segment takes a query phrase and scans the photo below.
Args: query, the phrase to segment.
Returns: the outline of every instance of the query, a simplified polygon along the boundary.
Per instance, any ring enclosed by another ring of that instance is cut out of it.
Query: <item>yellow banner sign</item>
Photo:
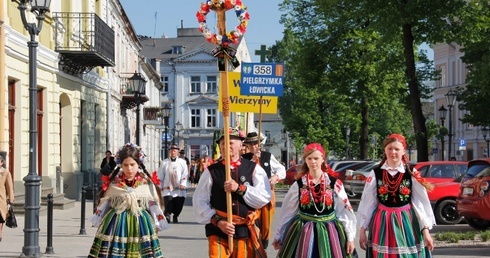
[[[260,113],[260,102],[262,105],[261,109],[262,113],[275,114],[277,113],[278,97],[273,97],[269,96],[265,97],[256,96],[240,95],[240,72],[228,72],[228,88],[230,103],[230,112],[247,112]],[[221,98],[222,90],[220,90],[219,93],[219,101],[218,107],[219,111],[223,111]],[[223,85],[220,79],[220,89],[222,89]]]

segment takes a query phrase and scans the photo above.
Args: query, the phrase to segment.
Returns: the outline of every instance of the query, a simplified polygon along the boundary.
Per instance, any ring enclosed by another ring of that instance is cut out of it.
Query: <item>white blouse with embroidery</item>
[[[337,179],[334,189],[334,208],[336,216],[342,223],[344,226],[348,241],[353,241],[356,234],[356,217],[349,201],[343,185],[341,181]],[[282,203],[282,213],[278,230],[275,235],[275,240],[280,242],[286,228],[285,227],[292,217],[296,215],[299,211],[299,187],[296,181],[294,182],[288,191]],[[331,180],[327,176],[326,179],[325,184],[329,185]],[[306,184],[306,178],[304,175],[302,178],[304,184]]]
[[[426,189],[421,183],[412,176],[412,189],[411,204],[416,213],[419,224],[421,228],[426,227],[432,230],[432,226],[436,224],[434,215]],[[359,226],[368,229],[373,213],[379,203],[377,197],[377,186],[374,169],[372,170],[367,177],[362,196],[357,212],[357,221],[359,222]],[[394,169],[389,167],[387,163],[384,163],[381,168],[388,171],[389,174],[393,176],[399,173],[406,173],[405,166],[402,164]]]

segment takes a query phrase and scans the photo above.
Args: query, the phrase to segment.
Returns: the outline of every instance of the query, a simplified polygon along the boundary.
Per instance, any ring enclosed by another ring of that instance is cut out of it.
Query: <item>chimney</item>
[[[183,21],[182,19],[181,21],[181,28],[183,29],[184,28]]]

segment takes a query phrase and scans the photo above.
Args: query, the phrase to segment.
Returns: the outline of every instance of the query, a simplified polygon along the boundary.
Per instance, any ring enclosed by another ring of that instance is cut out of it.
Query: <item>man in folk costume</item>
[[[264,248],[267,248],[270,236],[271,235],[272,221],[275,209],[275,200],[274,185],[280,180],[285,178],[286,172],[285,168],[270,152],[262,151],[261,152],[259,143],[263,140],[256,132],[249,132],[244,142],[249,152],[241,156],[244,158],[250,160],[260,165],[265,171],[269,179],[270,187],[272,191],[271,201],[261,209],[261,215],[258,224],[260,228],[260,235]]]
[[[224,133],[228,133],[230,137],[229,153],[231,157],[222,157],[230,159],[231,179],[226,181],[225,160],[212,164],[203,172],[193,196],[193,208],[196,221],[202,224],[206,224],[205,231],[208,238],[209,256],[213,258],[230,257],[236,258],[267,257],[259,237],[259,230],[255,222],[260,214],[259,209],[270,202],[271,192],[266,173],[261,167],[248,160],[241,158],[240,153],[244,136],[242,132],[234,128],[229,128],[227,132],[221,131],[221,135],[217,141],[220,145],[221,153],[225,152]],[[226,196],[227,192],[231,192],[232,204],[233,223],[227,223],[227,213]],[[228,236],[233,236],[233,251],[228,250]]]
[[[161,182],[162,195],[164,200],[165,212],[165,216],[170,223],[170,215],[173,214],[173,223],[178,223],[178,218],[183,208],[185,202],[188,174],[188,167],[185,160],[178,157],[179,153],[179,147],[175,144],[170,145],[170,157],[164,160],[158,172],[158,176]]]

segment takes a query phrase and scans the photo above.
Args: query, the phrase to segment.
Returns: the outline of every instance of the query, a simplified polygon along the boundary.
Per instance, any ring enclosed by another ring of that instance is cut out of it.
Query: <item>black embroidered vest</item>
[[[269,179],[271,176],[271,164],[270,166],[271,159],[271,155],[273,155],[269,152],[264,152],[261,152],[260,162],[260,166],[264,169]],[[243,154],[242,157],[248,160],[252,160],[253,156],[253,153],[249,153]]]
[[[311,201],[312,196],[310,195],[309,191],[303,183],[302,178],[301,178],[296,181],[298,185],[299,189],[299,203],[298,203],[300,211],[308,214],[315,215],[328,215],[334,211],[334,199],[335,191],[334,193],[335,182],[337,179],[325,173],[329,177],[330,181],[330,186],[325,190],[330,191],[329,195],[331,199],[331,204],[330,201],[323,211],[321,211],[324,207],[320,202],[313,204]],[[319,183],[315,188],[316,191],[319,191],[320,187]],[[308,198],[309,202],[306,202],[306,198]],[[316,204],[316,209],[315,207]]]
[[[224,190],[224,182],[226,181],[225,166],[222,162],[218,162],[208,167],[211,176],[213,184],[211,191],[211,196],[210,203],[213,208],[225,212],[227,211],[226,202],[226,193]],[[240,184],[244,184],[246,182],[252,186],[253,186],[252,176],[256,165],[255,163],[245,159],[241,159],[241,164],[238,169],[233,169],[231,173],[231,178]],[[232,206],[233,214],[242,217],[246,217],[250,211],[255,211],[255,209],[247,205],[243,199],[243,197],[235,193],[232,193]],[[210,223],[205,226],[206,236],[215,235],[224,238],[229,237],[218,228]],[[249,236],[248,228],[244,225],[235,227],[235,238],[245,238]]]
[[[412,177],[408,170],[404,173],[398,173],[394,176],[391,176],[388,172],[384,170],[379,167],[373,169],[375,173],[375,177],[377,188],[377,196],[378,202],[388,207],[400,207],[410,203],[412,194]],[[383,173],[387,173],[388,178],[385,183],[385,178],[383,177]],[[399,181],[399,185],[393,184],[391,183]]]

